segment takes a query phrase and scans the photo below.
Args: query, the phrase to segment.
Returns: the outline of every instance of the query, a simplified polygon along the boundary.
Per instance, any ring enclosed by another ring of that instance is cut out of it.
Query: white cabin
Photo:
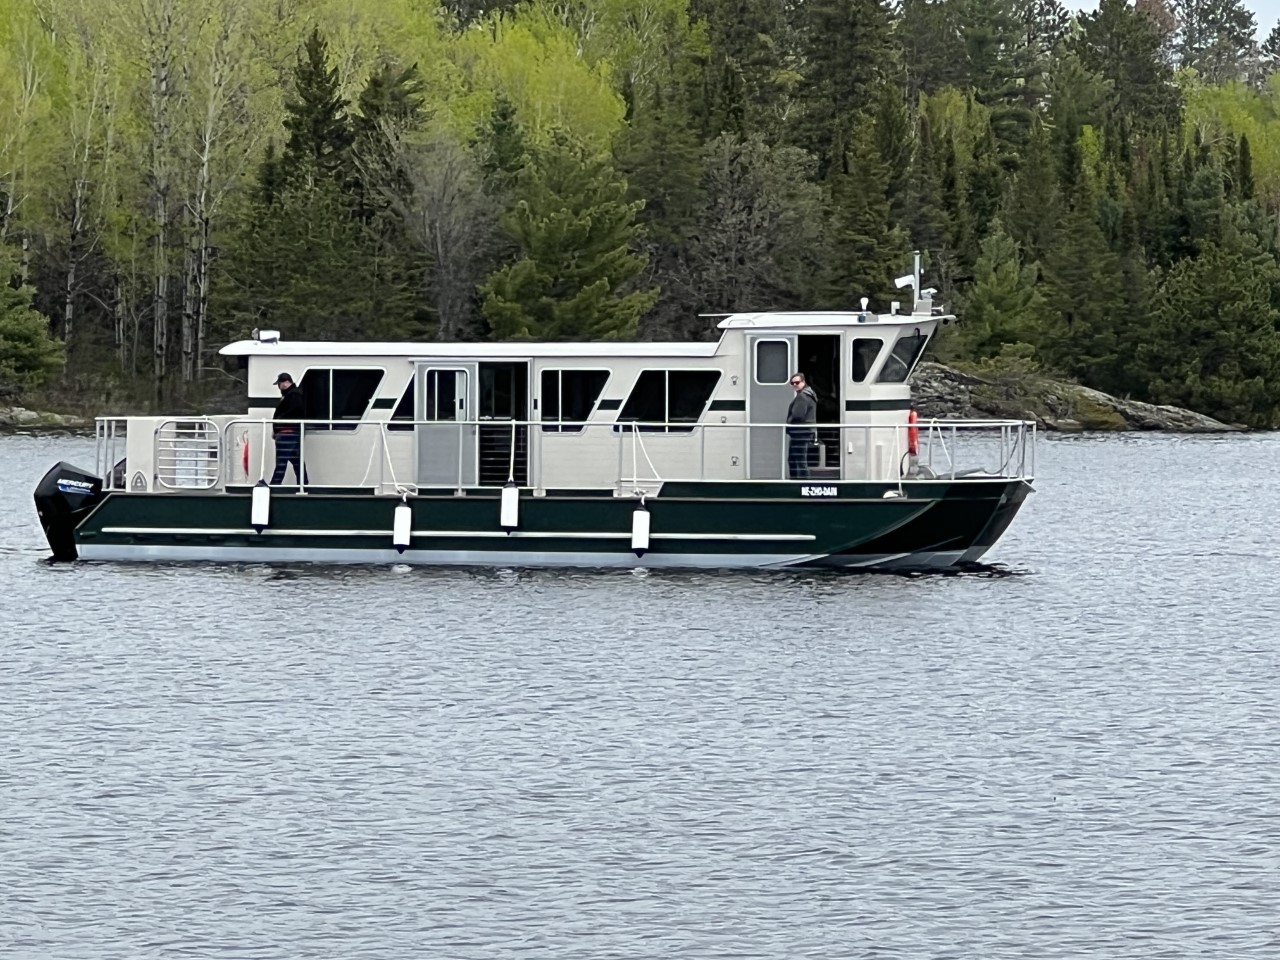
[[[243,359],[249,395],[248,415],[191,419],[156,418],[148,437],[137,417],[129,420],[127,475],[108,485],[141,490],[240,486],[270,477],[275,462],[269,422],[280,396],[273,383],[282,371],[301,387],[308,407],[302,446],[309,487],[369,489],[389,493],[428,488],[468,489],[514,483],[533,490],[598,489],[625,495],[658,489],[665,480],[775,481],[787,478],[786,412],[792,399],[791,374],[802,371],[818,397],[818,438],[808,482],[899,482],[906,473],[907,423],[911,402],[908,380],[936,327],[954,320],[920,299],[911,313],[815,312],[732,314],[717,323],[722,337],[715,343],[588,342],[404,343],[292,342],[271,332],[225,346],[220,353]]]

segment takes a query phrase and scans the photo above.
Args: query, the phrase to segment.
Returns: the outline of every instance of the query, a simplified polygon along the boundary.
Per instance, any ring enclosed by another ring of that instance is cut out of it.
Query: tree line
[[[1044,370],[1105,390],[1266,428],[1280,419],[1280,26],[1257,45],[1254,16],[1236,0],[1103,0],[1096,11],[1074,15],[1052,0],[530,0],[432,0],[203,0],[0,0],[0,273],[0,394],[52,383],[64,392],[162,402],[194,399],[222,374],[216,347],[267,326],[292,339],[712,338],[715,314],[741,310],[887,308],[914,249],[924,250],[927,281],[962,319],[933,348],[940,357],[992,370]]]

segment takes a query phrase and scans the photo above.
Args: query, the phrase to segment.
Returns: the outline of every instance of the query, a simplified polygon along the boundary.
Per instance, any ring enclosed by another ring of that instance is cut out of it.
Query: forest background
[[[914,249],[926,251],[926,280],[963,319],[931,348],[939,358],[1004,373],[1051,373],[1132,398],[1173,404],[1260,428],[1280,424],[1280,26],[1259,45],[1253,15],[1236,0],[1102,0],[1096,11],[1074,14],[1050,0],[574,0],[443,0],[0,0],[0,276],[0,399],[28,394],[131,406],[195,406],[229,382],[216,347],[260,327],[297,339],[714,338],[714,312],[779,309],[887,308]]]

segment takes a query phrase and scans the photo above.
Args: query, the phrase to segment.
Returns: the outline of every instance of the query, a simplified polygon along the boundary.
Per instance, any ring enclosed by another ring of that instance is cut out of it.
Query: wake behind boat
[[[102,417],[97,420],[98,467],[93,474],[61,462],[49,471],[36,490],[37,509],[55,558],[128,561],[278,561],[598,567],[852,567],[878,569],[938,569],[977,561],[998,540],[1032,488],[1035,424],[1023,421],[915,421],[908,379],[932,335],[954,318],[919,298],[908,312],[743,313],[724,317],[716,343],[412,343],[290,342],[269,331],[221,349],[247,367],[247,413],[198,417]],[[794,372],[803,371],[817,398],[815,423],[786,424]],[[302,388],[296,420],[272,419],[282,370]],[[305,476],[270,485],[281,444],[295,445]]]

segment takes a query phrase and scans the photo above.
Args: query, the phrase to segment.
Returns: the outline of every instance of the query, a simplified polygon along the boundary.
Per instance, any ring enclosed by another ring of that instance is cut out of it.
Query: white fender
[[[402,553],[410,545],[411,535],[412,511],[405,498],[395,507],[393,526],[393,544],[398,552]]]
[[[639,558],[649,549],[650,539],[650,524],[651,516],[642,500],[633,512],[633,516],[631,536],[631,548]]]
[[[264,480],[259,480],[252,489],[251,498],[251,525],[257,533],[261,533],[263,529],[269,525],[271,489]]]
[[[512,482],[508,482],[502,489],[501,493],[500,516],[500,526],[509,533],[518,527],[519,505],[519,488]]]

